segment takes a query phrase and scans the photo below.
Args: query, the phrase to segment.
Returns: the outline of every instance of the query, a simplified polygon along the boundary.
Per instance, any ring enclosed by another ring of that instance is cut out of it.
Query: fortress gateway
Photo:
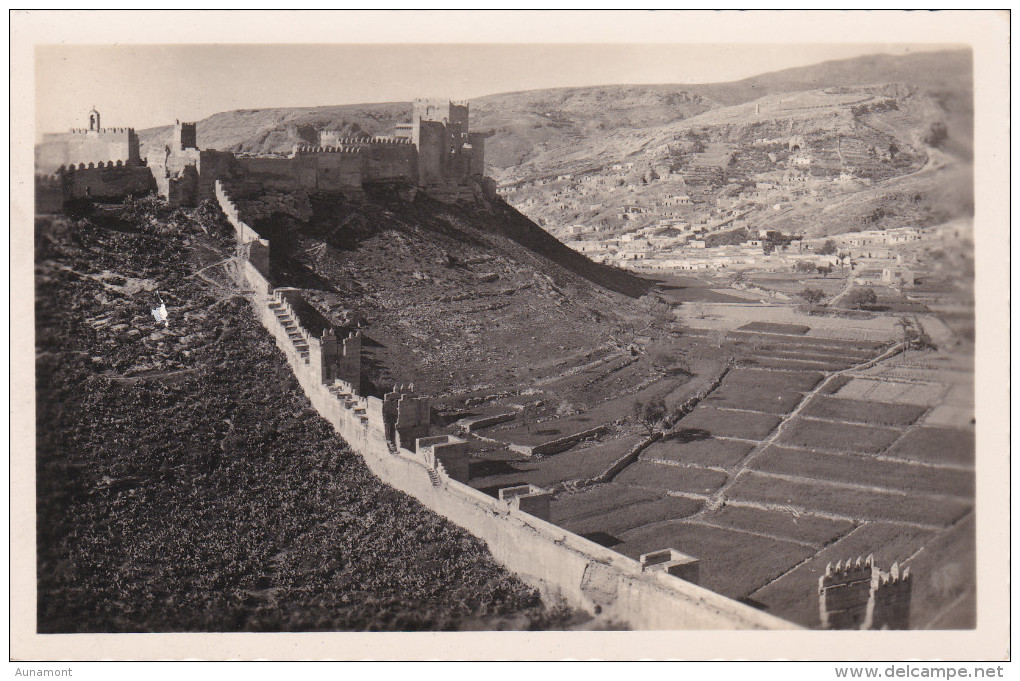
[[[307,190],[333,191],[357,197],[366,185],[385,183],[409,184],[446,203],[474,199],[479,193],[494,196],[494,183],[484,177],[484,133],[469,131],[467,103],[415,100],[410,123],[398,125],[391,135],[378,137],[346,137],[334,130],[319,131],[317,144],[296,143],[289,155],[244,155],[198,147],[196,123],[175,122],[170,140],[162,149],[148,149],[147,158],[141,158],[139,139],[133,128],[102,128],[99,111],[90,111],[88,128],[75,128],[66,133],[44,135],[37,154],[37,205],[40,210],[55,210],[67,199],[89,198],[110,200],[155,189],[174,205],[194,205],[203,200],[215,200],[215,181],[223,180],[240,189]]]

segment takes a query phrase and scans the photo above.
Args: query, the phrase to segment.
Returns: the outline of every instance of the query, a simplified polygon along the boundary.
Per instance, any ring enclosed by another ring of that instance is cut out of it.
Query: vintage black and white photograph
[[[980,616],[976,518],[1008,513],[976,495],[977,460],[1006,471],[1008,450],[976,458],[976,240],[993,233],[975,198],[975,45],[902,30],[899,40],[755,42],[496,43],[456,40],[359,43],[338,30],[334,41],[46,41],[32,45],[33,216],[13,228],[31,232],[34,382],[34,439],[23,452],[35,470],[27,513],[34,513],[34,634],[180,633],[975,630]],[[312,16],[342,26],[356,12]],[[253,13],[266,26],[298,16]],[[463,27],[500,16],[463,14]],[[398,11],[395,23],[431,18]]]

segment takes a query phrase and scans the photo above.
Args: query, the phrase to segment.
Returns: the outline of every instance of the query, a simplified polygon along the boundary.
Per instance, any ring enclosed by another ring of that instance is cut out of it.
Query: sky
[[[217,112],[251,108],[312,106],[411,100],[417,97],[466,99],[494,93],[555,87],[618,84],[687,84],[731,81],[775,70],[874,53],[905,54],[919,47],[882,44],[821,45],[696,45],[669,44],[593,45],[429,45],[150,45],[36,46],[36,120],[38,132],[57,132],[85,125],[88,111],[94,106],[102,113],[104,127],[131,126],[139,129],[182,120],[199,120]]]

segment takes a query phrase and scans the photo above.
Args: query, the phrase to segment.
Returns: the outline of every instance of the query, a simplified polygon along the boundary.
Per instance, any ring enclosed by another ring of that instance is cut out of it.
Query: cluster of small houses
[[[739,244],[709,247],[706,238],[709,234],[719,231],[719,226],[703,225],[693,225],[682,220],[663,219],[655,223],[610,239],[596,240],[567,240],[566,245],[596,260],[654,269],[703,269],[722,268],[728,265],[746,264],[751,265],[759,263],[764,255],[763,241],[778,233],[770,230],[760,230],[757,237],[752,237]],[[570,228],[573,235],[585,234],[585,228],[579,224]],[[802,249],[799,243],[791,253],[800,253]]]
[[[548,227],[564,223],[559,215],[572,213],[589,223],[593,231],[613,231],[630,222],[643,222],[655,217],[668,218],[684,218],[690,221],[704,223],[713,218],[752,208],[780,211],[788,209],[797,201],[824,201],[827,189],[835,183],[850,181],[868,184],[845,170],[839,177],[828,178],[811,175],[795,164],[787,168],[758,174],[753,188],[736,184],[725,185],[726,176],[713,179],[713,187],[723,183],[721,191],[708,194],[689,192],[687,171],[672,174],[668,168],[652,166],[644,176],[644,181],[632,172],[628,179],[620,179],[634,169],[635,163],[615,163],[607,168],[621,168],[622,176],[599,174],[563,174],[535,180],[527,183],[502,185],[497,191],[517,208],[527,213],[541,225]],[[644,206],[633,201],[620,204],[615,201],[585,201],[586,197],[602,198],[607,192],[618,191],[646,194],[651,181],[667,190]],[[546,196],[521,194],[528,188],[551,185]]]
[[[571,238],[565,244],[595,260],[643,270],[707,270],[746,267],[754,267],[776,271],[788,271],[800,263],[807,261],[819,267],[840,268],[836,254],[817,254],[818,247],[795,237],[789,247],[765,253],[764,242],[783,237],[779,232],[763,229],[741,243],[709,247],[706,236],[714,230],[706,225],[697,226],[680,220],[663,219],[651,225],[607,239],[593,240],[579,240],[575,238],[590,233],[584,225],[574,225],[567,229]],[[838,235],[832,238],[840,252],[850,251],[854,260],[896,260],[895,264],[880,268],[862,267],[853,272],[859,284],[870,285],[878,283],[909,286],[914,284],[914,271],[905,266],[911,264],[910,256],[882,246],[904,244],[939,235],[923,233],[915,228],[905,227]]]
[[[825,201],[834,184],[849,182],[869,184],[845,164],[839,176],[814,175],[807,169],[817,161],[800,135],[787,139],[755,139],[754,146],[786,145],[789,154],[785,168],[774,167],[755,174],[754,186],[726,182],[730,145],[711,142],[693,165],[677,173],[659,165],[639,166],[634,162],[614,162],[595,172],[561,174],[501,187],[499,192],[543,226],[561,235],[570,247],[594,259],[641,269],[672,270],[720,269],[730,267],[758,267],[777,270],[787,269],[808,257],[821,267],[836,266],[835,257],[818,254],[800,240],[792,247],[777,249],[762,248],[767,229],[741,243],[709,247],[708,234],[747,226],[745,215],[762,209],[779,214],[799,204]],[[852,249],[855,258],[879,260],[896,257],[888,248],[922,238],[918,231],[910,228],[851,233],[836,239],[841,251]],[[905,269],[879,270],[875,280],[913,283],[913,274]],[[602,199],[606,191],[640,191],[649,198],[644,202]],[[548,185],[546,197],[521,195],[521,190]],[[712,191],[700,189],[704,173],[711,174]],[[566,221],[558,216],[573,211],[575,223],[561,227]],[[654,181],[660,189],[649,196],[647,185]],[[601,201],[586,203],[585,197],[596,195]],[[871,271],[862,270],[865,279],[871,278]]]

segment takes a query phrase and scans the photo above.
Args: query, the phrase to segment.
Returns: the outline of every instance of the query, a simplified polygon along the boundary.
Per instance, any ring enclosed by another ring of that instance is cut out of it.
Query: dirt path
[[[717,510],[725,503],[726,494],[741,474],[749,470],[749,464],[760,456],[767,448],[773,444],[784,431],[787,425],[800,414],[814,396],[821,394],[821,390],[835,377],[869,367],[887,357],[891,357],[899,351],[898,345],[875,358],[867,360],[850,368],[830,373],[810,391],[804,394],[797,406],[789,412],[770,434],[745,456],[738,466],[728,475],[727,480],[712,496],[706,506],[698,515]]]

